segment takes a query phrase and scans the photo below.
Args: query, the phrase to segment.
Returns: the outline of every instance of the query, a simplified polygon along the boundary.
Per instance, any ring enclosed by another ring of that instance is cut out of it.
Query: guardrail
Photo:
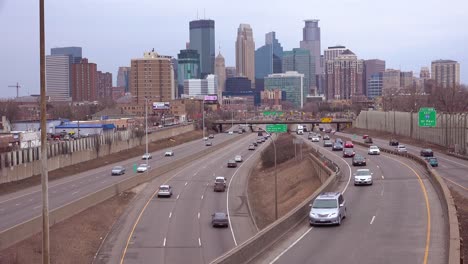
[[[132,177],[111,185],[60,207],[50,211],[49,218],[49,224],[51,226],[87,209],[112,197],[124,191],[132,188],[140,184],[153,179],[177,168],[186,165],[202,156],[216,151],[240,139],[243,136],[236,136],[236,137],[203,150],[199,152],[183,158],[155,169],[153,173],[136,174]],[[0,232],[0,251],[33,235],[40,232],[42,227],[42,217],[38,216]]]
[[[322,170],[322,173],[326,173],[329,177],[323,183],[313,194],[287,214],[260,231],[255,235],[238,246],[232,249],[219,258],[215,259],[212,263],[234,264],[243,263],[247,263],[259,255],[272,245],[278,241],[287,233],[301,223],[307,218],[310,209],[309,205],[312,200],[321,193],[330,187],[335,181],[337,176],[336,172],[325,166],[321,160],[311,154],[310,158],[318,170]]]
[[[417,162],[425,168],[429,176],[428,178],[442,202],[442,208],[446,213],[448,220],[449,241],[448,246],[448,264],[459,264],[461,257],[460,253],[461,249],[461,244],[458,219],[455,204],[447,185],[442,178],[425,160],[418,156],[410,153],[400,153],[384,147],[379,147],[382,153],[383,152],[409,158]],[[367,148],[373,144],[368,144],[360,142],[352,141],[356,144]],[[352,140],[351,138],[343,136],[345,138]]]

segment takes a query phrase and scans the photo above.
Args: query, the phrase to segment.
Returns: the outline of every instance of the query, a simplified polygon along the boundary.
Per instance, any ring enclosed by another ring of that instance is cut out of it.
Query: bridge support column
[[[223,133],[222,126],[222,124],[219,124],[219,133]]]
[[[340,123],[337,123],[336,126],[337,127],[336,132],[339,132],[340,130]]]

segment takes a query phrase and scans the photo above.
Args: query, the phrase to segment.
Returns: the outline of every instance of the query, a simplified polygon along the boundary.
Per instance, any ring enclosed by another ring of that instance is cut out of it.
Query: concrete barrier
[[[206,148],[201,151],[154,169],[154,172],[149,173],[137,174],[132,177],[111,185],[60,207],[50,211],[49,220],[50,227],[60,222],[91,207],[108,199],[122,192],[132,188],[140,184],[155,178],[187,164],[203,156],[214,152],[239,140],[243,136],[235,136],[233,138],[209,148]],[[41,232],[42,226],[42,219],[40,215],[31,219],[5,230],[0,233],[0,251],[35,234]]]
[[[428,178],[442,202],[442,208],[445,212],[447,216],[449,240],[448,247],[448,257],[447,264],[459,264],[461,257],[460,250],[461,252],[461,242],[457,212],[453,198],[447,185],[442,178],[426,161],[419,156],[408,153],[399,153],[393,150],[383,147],[379,147],[382,153],[383,152],[401,156],[412,159],[422,165],[427,171],[429,176]],[[354,141],[354,144],[369,148],[370,144]],[[351,140],[353,140],[350,137],[342,137]]]
[[[243,263],[247,263],[256,257],[272,245],[281,239],[283,235],[284,235],[301,223],[307,218],[310,209],[309,205],[311,201],[321,193],[326,190],[335,182],[337,175],[332,171],[326,167],[315,157],[311,154],[311,160],[317,166],[326,172],[329,176],[323,184],[313,194],[287,214],[260,231],[255,235],[238,246],[229,251],[222,256],[216,259],[212,263],[234,264]]]

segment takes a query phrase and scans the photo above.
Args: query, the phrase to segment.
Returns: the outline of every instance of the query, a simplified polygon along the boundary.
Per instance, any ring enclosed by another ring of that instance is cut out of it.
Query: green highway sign
[[[269,133],[286,133],[287,131],[287,125],[285,124],[275,124],[271,125],[266,125],[266,131]]]
[[[266,116],[276,116],[274,115],[278,116],[283,114],[282,112],[276,111],[263,111],[263,115]]]
[[[433,108],[420,108],[419,113],[418,123],[420,127],[436,127],[436,110]]]

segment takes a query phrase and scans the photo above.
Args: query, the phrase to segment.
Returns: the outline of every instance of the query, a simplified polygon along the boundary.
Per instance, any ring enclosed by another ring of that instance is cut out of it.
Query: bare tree
[[[7,119],[11,121],[15,121],[19,116],[19,107],[17,103],[12,100],[8,100],[5,102],[0,103],[0,117],[2,116],[6,116]]]
[[[459,85],[451,87],[443,87],[436,85],[433,90],[433,92],[430,98],[430,101],[435,108],[439,110],[447,113],[451,113],[464,112],[468,111],[468,91],[465,85]]]

